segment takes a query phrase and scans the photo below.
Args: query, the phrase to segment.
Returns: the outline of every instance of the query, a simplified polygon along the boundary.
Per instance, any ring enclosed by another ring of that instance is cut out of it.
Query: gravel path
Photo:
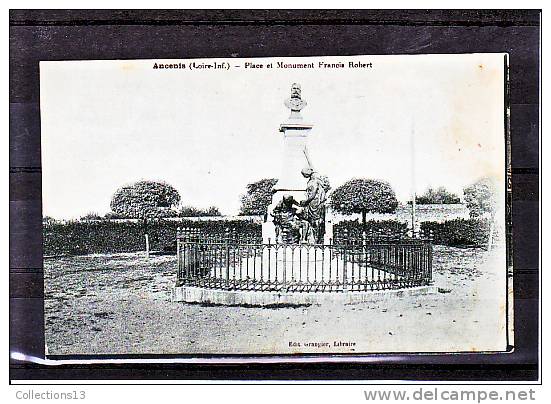
[[[259,353],[432,352],[504,350],[505,346],[505,268],[502,250],[486,251],[434,246],[434,280],[441,293],[412,297],[391,296],[356,305],[323,304],[306,307],[276,309],[193,305],[170,302],[170,292],[175,280],[176,256],[158,256],[147,259],[141,254],[88,255],[45,260],[45,282],[46,338],[49,355],[75,354],[216,353]]]

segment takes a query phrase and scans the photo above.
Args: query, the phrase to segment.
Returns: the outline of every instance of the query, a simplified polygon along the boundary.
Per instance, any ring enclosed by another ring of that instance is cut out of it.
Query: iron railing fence
[[[349,230],[345,228],[334,231],[334,237],[329,244],[336,244],[373,243],[397,242],[422,243],[433,242],[434,234],[432,230],[422,230],[417,234],[421,237],[412,238],[408,235],[412,229],[404,231],[377,229],[367,229],[363,231],[356,230]],[[258,243],[262,243],[262,235],[261,231],[253,232],[244,232],[233,227],[228,227],[222,232],[206,232],[202,229],[198,227],[188,227],[184,228],[178,228],[179,237],[202,242]]]
[[[339,292],[396,289],[427,285],[432,282],[432,246],[430,241],[421,239],[379,240],[354,238],[337,244],[331,243],[324,245],[294,245],[263,243],[260,237],[252,235],[240,235],[230,230],[223,236],[202,234],[195,229],[179,229],[177,238],[178,268],[177,285],[195,286],[199,287],[232,290],[299,292]]]

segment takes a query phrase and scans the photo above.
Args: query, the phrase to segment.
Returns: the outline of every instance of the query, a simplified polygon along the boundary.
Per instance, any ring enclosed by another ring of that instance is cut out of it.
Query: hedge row
[[[488,243],[489,231],[489,221],[486,219],[456,219],[440,223],[436,222],[421,222],[421,235],[427,236],[432,230],[433,243],[438,244],[457,247],[483,247]]]
[[[334,226],[333,231],[334,242],[338,244],[343,242],[345,237],[351,239],[362,239],[364,230],[368,239],[402,238],[406,236],[408,230],[407,223],[394,220],[381,220],[383,221],[372,220],[366,221],[365,226],[357,219],[356,220],[342,221]]]
[[[144,251],[145,247],[144,236],[144,228],[142,224],[135,222],[96,221],[72,221],[62,223],[58,222],[43,225],[44,247],[44,255],[78,255],[100,253],[114,253]],[[223,235],[228,227],[234,229],[239,233],[254,236],[261,236],[261,225],[252,221],[237,220],[231,221],[191,221],[183,219],[178,221],[157,220],[148,224],[148,232],[151,250],[175,250],[177,227],[184,227],[198,228],[203,232]]]
[[[432,238],[432,242],[435,244],[457,247],[483,247],[487,245],[489,234],[489,221],[486,219],[455,219],[442,222],[435,222],[429,221],[421,223],[420,229],[422,238]],[[343,221],[334,226],[334,239],[336,244],[342,242],[344,237],[355,239],[361,239],[363,232],[365,232],[368,239],[393,239],[406,237],[408,230],[407,223],[394,220],[374,221],[376,220],[366,221],[365,228],[359,220],[352,221]]]
[[[114,253],[144,251],[144,229],[142,224],[134,222],[94,221],[73,221],[63,223],[57,222],[43,225],[44,244],[44,255],[78,255],[100,253]],[[177,227],[199,228],[200,232],[223,237],[227,228],[234,229],[237,234],[261,237],[261,224],[251,220],[205,221],[192,221],[183,219],[176,221],[159,220],[148,224],[148,231],[151,250],[175,250]],[[483,219],[456,219],[443,222],[421,222],[421,234],[426,237],[432,232],[433,243],[459,247],[481,247],[487,244],[489,233],[489,222]],[[359,220],[340,222],[334,226],[334,243],[341,243],[344,238],[361,239],[363,230],[370,239],[400,238],[407,235],[407,223],[394,220],[377,221],[373,220],[366,222],[365,228]]]

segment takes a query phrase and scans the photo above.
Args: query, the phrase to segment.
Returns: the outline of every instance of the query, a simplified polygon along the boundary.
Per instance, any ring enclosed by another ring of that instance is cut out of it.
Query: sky
[[[248,183],[264,178],[277,178],[281,171],[283,135],[278,128],[290,114],[284,105],[293,82],[301,83],[303,97],[308,103],[301,114],[313,127],[308,139],[309,154],[317,172],[328,176],[333,189],[351,178],[371,178],[389,181],[402,203],[411,198],[412,192],[422,193],[429,187],[443,186],[461,196],[464,187],[481,177],[490,176],[504,184],[503,54],[465,54],[461,55],[414,55],[284,58],[103,61],[49,61],[40,63],[43,186],[43,214],[60,219],[77,218],[90,212],[108,213],[111,196],[120,187],[142,179],[166,181],[179,191],[183,204],[199,207],[217,206],[225,214],[238,214],[240,197]],[[211,64],[215,61],[230,69],[189,69],[190,62]],[[314,63],[315,69],[276,68],[276,63]],[[155,63],[183,63],[186,69],[153,69]],[[348,68],[349,61],[373,64],[371,68]],[[345,68],[319,68],[319,62],[344,64]],[[265,65],[254,69],[244,67],[246,62]]]

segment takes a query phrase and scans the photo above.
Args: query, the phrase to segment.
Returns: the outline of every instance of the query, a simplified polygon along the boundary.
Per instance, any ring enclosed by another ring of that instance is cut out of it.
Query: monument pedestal
[[[314,125],[305,123],[299,118],[290,119],[281,125],[279,131],[283,133],[283,148],[281,162],[281,168],[279,180],[274,189],[277,191],[305,191],[306,180],[301,174],[301,170],[311,165],[308,159],[308,137]]]
[[[270,248],[264,248],[261,255],[244,258],[229,270],[230,279],[244,280],[248,279],[285,282],[301,282],[342,281],[345,267],[348,273],[346,278],[351,280],[353,272],[357,277],[361,270],[365,271],[365,267],[360,267],[359,263],[350,260],[344,261],[343,256],[336,255],[333,247],[325,246],[314,247],[305,245],[301,246],[275,245]],[[255,268],[254,275],[251,268]],[[249,267],[248,273],[244,270]]]
[[[283,144],[280,175],[278,181],[274,187],[274,193],[272,197],[272,201],[267,210],[267,216],[262,226],[263,243],[276,243],[276,238],[275,228],[272,215],[273,210],[285,195],[291,195],[298,203],[305,198],[306,184],[306,180],[301,174],[302,169],[310,165],[308,159],[307,143],[308,137],[313,125],[303,122],[301,117],[292,115],[286,122],[281,124],[279,131],[283,133]]]
[[[301,88],[299,83],[293,83],[291,87],[291,98],[285,101],[284,105],[292,111],[286,121],[280,125],[279,132],[283,132],[283,143],[280,175],[274,189],[271,202],[267,210],[267,214],[262,227],[263,243],[277,243],[281,240],[276,240],[276,228],[273,222],[273,212],[277,206],[277,220],[279,228],[282,229],[282,238],[284,242],[293,243],[297,241],[298,226],[303,233],[302,238],[321,243],[319,229],[319,220],[314,221],[313,217],[319,218],[319,211],[312,217],[302,216],[303,221],[309,220],[311,228],[300,223],[301,217],[295,209],[291,199],[285,198],[286,196],[292,197],[297,203],[306,199],[306,189],[307,183],[314,171],[313,166],[309,157],[307,144],[313,125],[308,123],[304,122],[300,112],[307,104],[301,97]],[[328,216],[325,222],[324,244],[329,244],[332,234],[332,223]],[[311,172],[302,174],[304,168],[309,168]],[[279,204],[285,199],[285,203]],[[324,203],[324,200],[317,203]]]

